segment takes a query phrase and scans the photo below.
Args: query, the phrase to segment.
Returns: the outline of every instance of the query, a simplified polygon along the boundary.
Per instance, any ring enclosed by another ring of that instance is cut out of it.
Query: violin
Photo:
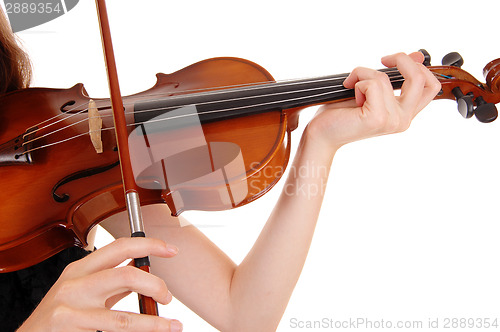
[[[288,162],[290,151],[290,133],[297,127],[300,111],[308,106],[341,101],[353,98],[354,92],[342,86],[346,74],[307,79],[278,82],[262,67],[248,60],[224,57],[201,61],[171,74],[157,74],[157,82],[151,89],[123,98],[132,164],[142,204],[166,203],[175,217],[187,210],[221,210],[234,208],[250,203],[270,190],[280,178]],[[10,272],[33,265],[70,246],[86,247],[89,230],[107,217],[126,208],[109,99],[90,99],[81,83],[67,89],[31,88],[11,92],[0,96],[0,175],[2,179],[0,218],[5,221],[0,226],[0,272]],[[429,66],[430,56],[426,53],[426,63],[442,84],[442,89],[435,99],[457,99],[460,113],[467,118],[473,116],[483,122],[492,122],[497,116],[495,104],[500,101],[500,58],[489,63],[484,67],[485,84],[460,68],[460,58],[457,53],[449,56],[453,61],[441,66]],[[384,69],[396,90],[404,81],[395,68]],[[89,129],[89,122],[96,118],[102,120],[102,129]],[[91,138],[97,130],[102,151],[97,151]]]

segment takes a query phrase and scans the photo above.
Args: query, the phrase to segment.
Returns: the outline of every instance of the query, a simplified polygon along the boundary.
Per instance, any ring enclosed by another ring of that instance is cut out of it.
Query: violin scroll
[[[499,93],[500,93],[500,59],[497,59],[490,62],[485,66],[483,70],[483,74],[486,79],[486,83],[489,88],[490,88],[492,92]]]
[[[458,52],[451,52],[442,59],[443,66],[429,66],[428,68],[434,73],[441,83],[442,89],[435,99],[451,99],[457,101],[459,113],[465,118],[469,118],[474,115],[481,122],[486,123],[494,121],[498,116],[498,111],[495,104],[500,102],[500,59],[493,60],[485,66],[483,73],[487,83],[482,83],[467,72],[461,69],[464,61]]]

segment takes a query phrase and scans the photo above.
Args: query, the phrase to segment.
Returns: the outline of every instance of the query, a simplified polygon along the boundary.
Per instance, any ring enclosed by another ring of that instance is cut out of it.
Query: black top
[[[64,269],[70,263],[86,256],[89,252],[77,247],[71,247],[34,266],[18,271],[7,273],[0,273],[0,331],[5,332],[13,332],[25,321],[48,291],[57,280]]]

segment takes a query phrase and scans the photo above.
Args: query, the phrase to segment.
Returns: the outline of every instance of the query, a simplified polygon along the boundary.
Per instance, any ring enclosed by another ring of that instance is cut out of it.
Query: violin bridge
[[[97,153],[102,153],[103,151],[102,139],[101,138],[102,120],[98,111],[95,101],[90,98],[88,108],[89,132],[90,138],[93,145]]]

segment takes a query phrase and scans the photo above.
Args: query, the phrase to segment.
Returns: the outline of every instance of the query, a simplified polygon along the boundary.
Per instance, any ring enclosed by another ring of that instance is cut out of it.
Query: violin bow
[[[96,0],[96,4],[98,15],[104,55],[107,70],[109,87],[113,114],[116,137],[125,197],[131,232],[131,237],[145,237],[144,227],[143,224],[137,185],[134,178],[128,144],[128,136],[126,128],[126,122],[123,103],[120,91],[115,60],[105,0]],[[158,315],[158,307],[156,302],[150,297],[139,294],[139,305],[141,314]],[[134,260],[134,265],[144,271],[149,272],[150,264],[148,256]]]

